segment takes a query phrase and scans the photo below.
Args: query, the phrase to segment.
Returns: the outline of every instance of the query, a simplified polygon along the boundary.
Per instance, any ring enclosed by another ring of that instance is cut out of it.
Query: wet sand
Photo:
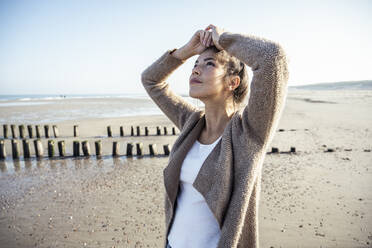
[[[177,135],[129,137],[130,125],[150,126],[150,134],[154,134],[156,126],[168,126],[169,130],[174,125],[164,116],[143,116],[103,119],[84,119],[57,123],[62,139],[66,140],[66,152],[71,154],[73,125],[79,124],[80,135],[79,140],[90,140],[92,152],[94,140],[102,139],[105,155],[101,160],[94,157],[74,159],[48,159],[13,162],[10,157],[4,162],[0,162],[0,247],[161,247],[165,229],[163,203],[164,199],[163,172],[169,158],[162,156],[152,158],[148,156],[128,158],[124,156],[116,158],[110,157],[112,140],[120,141],[120,151],[125,154],[126,142],[143,142],[146,155],[149,143],[156,143],[160,154],[162,144],[173,144]],[[266,155],[263,167],[261,196],[259,214],[259,229],[260,247],[371,247],[372,241],[372,154],[371,150],[372,95],[370,91],[335,92],[317,91],[291,91],[279,126],[271,146],[279,148],[280,153]],[[112,125],[115,138],[106,138],[106,125]],[[125,125],[125,137],[119,137],[119,125]],[[296,154],[285,153],[292,146],[296,147]],[[8,157],[10,153],[10,140],[6,140]],[[335,152],[324,152],[331,147]],[[46,148],[47,139],[43,139],[43,144]]]

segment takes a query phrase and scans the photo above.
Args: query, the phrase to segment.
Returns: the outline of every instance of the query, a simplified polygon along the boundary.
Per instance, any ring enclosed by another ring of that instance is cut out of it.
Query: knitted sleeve
[[[230,54],[234,56],[243,62],[251,68],[253,72],[253,76],[250,87],[250,92],[248,104],[244,109],[242,115],[242,124],[243,132],[247,134],[251,137],[255,137],[260,144],[266,144],[270,142],[282,111],[285,102],[287,91],[288,72],[286,56],[282,47],[278,44],[269,40],[249,35],[225,32],[219,37],[219,44]]]
[[[174,57],[172,53],[175,49],[167,51],[158,59],[155,62],[142,72],[141,79],[143,85],[149,95],[167,117],[176,125],[180,131],[190,115],[198,110],[195,106],[188,102],[179,95],[173,92],[166,81],[170,74],[180,66],[184,61]]]
[[[234,163],[234,182],[233,191],[225,215],[218,248],[227,247],[235,248],[246,247],[244,244],[250,244],[251,247],[258,247],[257,212],[256,214],[254,204],[258,203],[258,193],[256,188],[264,158],[266,145],[270,143],[279,120],[286,99],[288,75],[286,57],[282,48],[277,44],[268,40],[259,38],[253,36],[224,32],[220,37],[219,43],[228,53],[236,57],[249,66],[253,72],[253,76],[250,87],[250,92],[248,104],[244,108],[241,117],[241,122],[239,123],[241,130],[239,137],[243,137],[249,144],[251,150],[257,151],[254,157],[248,157],[246,163]],[[250,164],[255,166],[246,166]]]

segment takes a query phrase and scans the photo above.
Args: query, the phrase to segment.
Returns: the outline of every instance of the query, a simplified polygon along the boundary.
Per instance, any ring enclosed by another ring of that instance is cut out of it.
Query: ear
[[[230,80],[229,84],[229,88],[230,90],[234,90],[239,86],[240,82],[240,78],[239,76],[235,76]]]

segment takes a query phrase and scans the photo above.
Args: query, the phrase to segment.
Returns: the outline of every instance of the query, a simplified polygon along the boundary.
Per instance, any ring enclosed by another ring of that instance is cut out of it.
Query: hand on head
[[[211,24],[204,30],[211,32],[211,38],[212,36],[213,43],[219,50],[223,50],[219,43],[219,39],[223,32],[225,32],[225,30],[221,28],[218,28],[218,27]]]
[[[207,48],[212,45],[216,46],[219,50],[223,50],[223,48],[219,45],[218,41],[220,36],[224,31],[224,30],[215,26],[211,24],[204,30],[199,30],[195,33],[191,39],[186,45],[186,47],[190,50],[190,54],[194,55],[199,54],[200,54]]]

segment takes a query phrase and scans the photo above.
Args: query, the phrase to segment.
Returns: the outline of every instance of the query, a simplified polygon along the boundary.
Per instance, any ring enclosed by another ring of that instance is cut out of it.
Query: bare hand
[[[208,47],[212,45],[212,32],[204,30],[198,30],[193,36],[191,39],[185,46],[189,51],[189,53],[193,55],[200,54]]]
[[[173,53],[174,56],[180,59],[184,60],[195,55],[200,54],[208,47],[214,45],[220,50],[224,49],[219,45],[218,41],[220,36],[224,31],[224,29],[219,28],[211,24],[204,30],[199,30],[194,34],[189,42],[179,49]]]
[[[205,30],[207,31],[212,30],[212,39],[214,44],[219,50],[223,50],[219,43],[219,39],[223,32],[225,32],[225,30],[214,25],[210,24]]]

